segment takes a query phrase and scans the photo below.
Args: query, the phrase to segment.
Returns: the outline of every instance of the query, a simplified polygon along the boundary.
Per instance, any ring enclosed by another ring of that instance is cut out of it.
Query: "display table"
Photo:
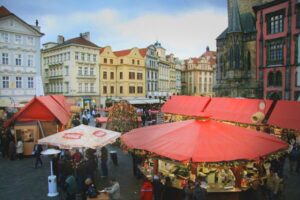
[[[87,197],[87,200],[109,200],[109,196],[108,193],[100,193],[97,197],[93,198],[91,198]]]

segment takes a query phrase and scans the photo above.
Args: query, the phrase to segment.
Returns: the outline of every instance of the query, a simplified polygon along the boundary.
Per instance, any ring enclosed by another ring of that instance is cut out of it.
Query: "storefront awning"
[[[272,101],[270,100],[252,99],[236,98],[212,98],[210,102],[206,108],[204,112],[209,115],[214,119],[243,123],[249,124],[253,124],[254,123],[251,119],[252,115],[253,115],[258,112],[262,112],[265,115],[268,111],[269,110],[272,103]]]
[[[210,97],[192,96],[172,96],[172,98],[165,103],[162,107],[161,111],[165,113],[174,114],[184,115],[189,116],[203,116],[203,112],[210,100]]]
[[[300,130],[300,102],[294,101],[285,101],[279,100],[276,104],[274,109],[269,118],[268,123],[268,124],[276,126],[283,128],[293,129]]]

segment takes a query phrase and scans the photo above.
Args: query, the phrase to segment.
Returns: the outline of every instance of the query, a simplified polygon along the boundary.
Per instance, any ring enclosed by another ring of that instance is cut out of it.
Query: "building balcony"
[[[80,74],[79,76],[78,74],[76,78],[79,79],[96,79],[96,75],[88,75]]]
[[[48,78],[50,80],[58,79],[62,79],[65,77],[62,75],[56,75],[54,76],[49,76],[45,77]]]

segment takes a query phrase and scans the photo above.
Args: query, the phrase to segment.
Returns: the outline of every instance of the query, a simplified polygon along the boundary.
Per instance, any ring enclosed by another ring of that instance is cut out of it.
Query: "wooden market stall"
[[[65,128],[69,121],[71,116],[70,110],[70,106],[67,102],[64,96],[56,95],[52,95],[46,96],[35,97],[29,102],[18,112],[8,121],[5,123],[5,127],[14,126],[15,139],[21,138],[24,143],[24,155],[31,155],[33,148],[34,144],[36,144],[38,139],[52,134],[57,132]]]
[[[178,122],[169,123],[135,129],[121,136],[121,141],[124,146],[133,152],[145,157],[145,161],[140,168],[143,173],[150,179],[156,174],[160,174],[164,177],[169,177],[172,182],[172,186],[182,190],[188,179],[194,181],[198,179],[202,180],[202,187],[206,188],[207,192],[209,196],[218,196],[217,199],[239,199],[242,191],[247,190],[252,182],[262,177],[259,167],[270,162],[271,156],[278,155],[288,147],[288,144],[273,136],[252,130],[215,121],[208,118],[194,120],[189,120]]]

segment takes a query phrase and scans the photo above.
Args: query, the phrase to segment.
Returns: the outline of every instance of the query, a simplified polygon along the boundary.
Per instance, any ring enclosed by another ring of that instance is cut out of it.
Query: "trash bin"
[[[113,164],[117,166],[118,164],[117,151],[110,151],[110,155],[111,159],[113,162]]]

